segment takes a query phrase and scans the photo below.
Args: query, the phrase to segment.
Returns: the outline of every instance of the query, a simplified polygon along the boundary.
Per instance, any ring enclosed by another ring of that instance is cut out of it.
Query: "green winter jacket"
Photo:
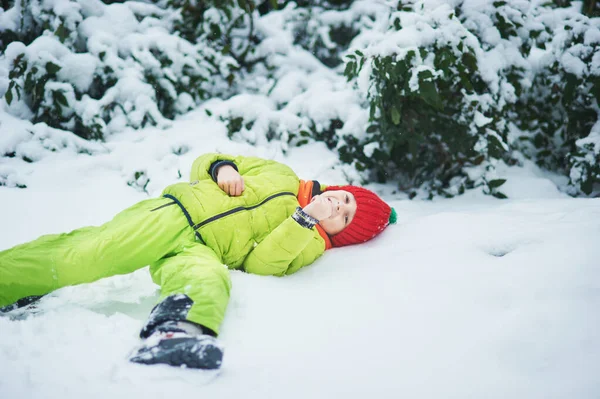
[[[163,196],[175,200],[185,213],[189,223],[194,228],[198,240],[212,249],[225,265],[232,269],[242,269],[250,273],[262,275],[282,275],[294,273],[302,267],[315,261],[325,250],[325,242],[316,229],[307,229],[300,225],[290,217],[299,205],[297,198],[300,180],[296,174],[287,166],[277,162],[254,157],[234,156],[213,153],[200,156],[193,164],[189,183],[178,183],[167,187],[163,192]],[[221,159],[234,162],[245,183],[245,189],[241,196],[231,197],[219,188],[209,173],[210,166]]]

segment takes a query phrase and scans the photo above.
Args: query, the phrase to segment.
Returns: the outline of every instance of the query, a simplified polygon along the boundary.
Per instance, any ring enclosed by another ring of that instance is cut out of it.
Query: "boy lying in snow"
[[[160,301],[152,311],[141,333],[143,344],[131,357],[131,361],[148,364],[162,363],[193,368],[214,369],[221,366],[223,350],[216,338],[227,307],[231,285],[228,268],[263,275],[288,275],[315,261],[326,249],[364,242],[374,237],[396,219],[395,212],[373,192],[357,186],[324,186],[315,181],[301,181],[290,168],[278,162],[252,157],[207,154],[198,158],[193,164],[190,183],[179,183],[166,187],[161,198],[144,200],[121,212],[114,219],[99,227],[86,227],[64,234],[43,236],[31,242],[0,252],[0,306],[5,306],[28,297],[43,295],[65,286],[92,282],[104,277],[129,273],[148,265],[154,282],[161,287]]]

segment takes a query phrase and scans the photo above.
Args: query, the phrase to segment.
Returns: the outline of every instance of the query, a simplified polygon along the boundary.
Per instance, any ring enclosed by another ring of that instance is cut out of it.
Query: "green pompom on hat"
[[[391,209],[391,213],[389,219],[389,224],[396,224],[397,220],[397,213],[393,207]]]

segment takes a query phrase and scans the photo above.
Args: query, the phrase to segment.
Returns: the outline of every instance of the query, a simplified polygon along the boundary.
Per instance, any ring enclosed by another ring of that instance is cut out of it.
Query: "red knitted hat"
[[[356,201],[357,207],[356,212],[353,219],[347,227],[339,233],[330,237],[333,246],[338,247],[366,242],[380,233],[388,224],[396,222],[396,214],[394,210],[373,192],[367,189],[356,186],[347,185],[345,186],[329,186],[324,191],[344,190],[353,194]]]

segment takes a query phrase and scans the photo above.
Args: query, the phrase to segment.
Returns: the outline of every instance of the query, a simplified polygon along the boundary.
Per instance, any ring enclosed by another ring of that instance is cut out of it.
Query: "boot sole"
[[[160,340],[157,345],[140,349],[137,354],[130,358],[132,362],[151,365],[154,364],[167,364],[172,366],[211,370],[217,369],[221,367],[223,356],[223,350],[216,343],[209,339],[198,339],[194,337],[183,337],[181,338],[172,338]]]

